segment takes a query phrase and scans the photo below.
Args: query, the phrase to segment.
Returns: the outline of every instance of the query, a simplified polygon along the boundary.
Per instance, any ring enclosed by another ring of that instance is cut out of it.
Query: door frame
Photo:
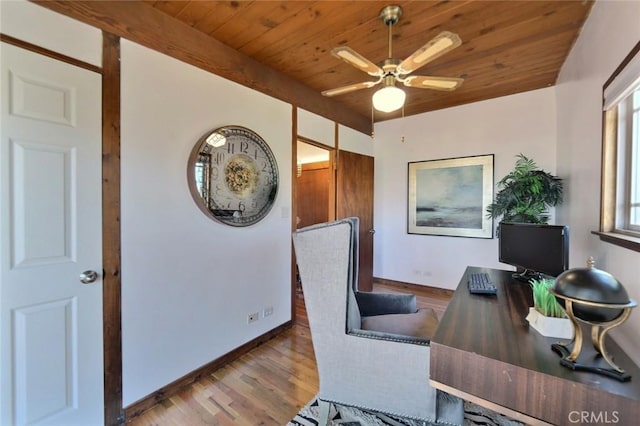
[[[125,420],[123,405],[121,299],[121,239],[120,218],[121,194],[120,190],[121,178],[120,147],[121,100],[120,85],[121,71],[120,62],[120,37],[103,31],[102,68],[102,114],[103,118],[102,139],[102,151],[103,243],[103,317],[104,361],[104,397],[105,425],[117,425],[124,424]]]

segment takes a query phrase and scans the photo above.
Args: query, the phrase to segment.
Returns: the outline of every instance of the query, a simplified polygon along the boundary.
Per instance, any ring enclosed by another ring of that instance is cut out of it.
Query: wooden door
[[[329,161],[310,163],[302,165],[300,174],[297,178],[297,214],[299,221],[296,228],[300,228],[328,221],[329,204],[330,166]]]
[[[0,180],[2,188],[0,200],[0,348],[0,424],[36,424],[95,425],[104,423],[103,373],[102,291],[101,96],[101,75],[2,42],[2,122],[0,160]],[[96,272],[84,274],[85,285],[79,280],[84,271]]]
[[[336,214],[338,219],[355,216],[359,217],[360,221],[359,234],[359,269],[358,290],[363,291],[371,291],[373,284],[373,238],[374,234],[373,223],[373,193],[374,171],[374,157],[338,150],[337,167]]]

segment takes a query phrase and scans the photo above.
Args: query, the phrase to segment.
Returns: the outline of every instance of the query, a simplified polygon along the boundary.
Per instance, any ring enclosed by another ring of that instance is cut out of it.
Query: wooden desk
[[[531,290],[527,284],[511,279],[512,272],[468,266],[431,342],[431,382],[433,386],[529,424],[601,424],[610,423],[623,425],[638,424],[640,417],[640,370],[610,338],[605,345],[613,356],[616,363],[632,375],[631,381],[623,383],[607,377],[586,372],[576,372],[560,365],[560,357],[549,348],[557,339],[543,337],[528,326],[525,317],[532,302]],[[499,290],[497,296],[470,295],[467,286],[467,275],[474,272],[488,272]],[[588,340],[583,348],[580,360],[598,359]],[[586,330],[585,338],[590,339],[590,330]]]

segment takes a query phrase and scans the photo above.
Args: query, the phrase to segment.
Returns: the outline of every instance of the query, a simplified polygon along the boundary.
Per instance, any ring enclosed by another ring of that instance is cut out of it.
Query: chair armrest
[[[363,316],[360,330],[352,330],[350,334],[354,334],[364,337],[374,338],[429,345],[432,336],[436,333],[439,322],[435,310],[428,308],[423,308],[414,313],[406,314],[390,314],[366,317]]]
[[[430,339],[423,338],[414,336],[410,336],[393,333],[383,332],[372,330],[357,329],[346,333],[350,336],[361,338],[389,341],[404,344],[412,344],[430,347]]]
[[[370,316],[392,314],[407,314],[417,312],[417,304],[415,295],[411,294],[379,293],[357,292],[355,294],[357,303],[360,311],[361,316]]]
[[[360,329],[351,330],[347,334],[358,337],[373,339],[415,344],[429,347],[431,338],[436,332],[438,325],[438,319],[436,314],[431,308],[423,308],[414,313],[406,314],[390,314],[377,316],[365,317],[362,320],[362,325]]]

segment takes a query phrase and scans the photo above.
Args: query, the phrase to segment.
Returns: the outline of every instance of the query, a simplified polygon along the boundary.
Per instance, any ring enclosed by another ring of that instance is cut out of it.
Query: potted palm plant
[[[555,297],[549,290],[554,284],[554,280],[545,278],[531,280],[530,284],[532,288],[534,307],[529,308],[529,313],[526,318],[532,328],[544,336],[566,339],[571,339],[573,335],[573,328],[571,322],[558,302]]]
[[[563,190],[562,180],[539,168],[534,160],[528,158],[522,154],[519,154],[513,170],[501,179],[497,185],[499,189],[494,202],[488,206],[487,210],[489,218],[498,218],[502,216],[502,221],[509,222],[547,224],[549,219],[548,208],[562,202]]]

